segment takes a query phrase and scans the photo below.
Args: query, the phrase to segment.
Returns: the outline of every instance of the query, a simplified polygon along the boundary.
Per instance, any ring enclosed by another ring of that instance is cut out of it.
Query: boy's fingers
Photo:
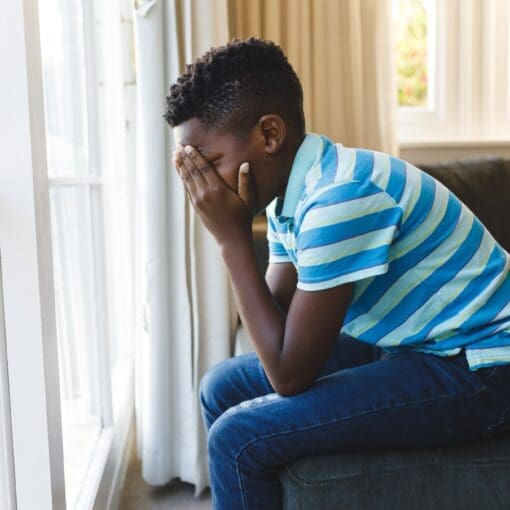
[[[185,186],[189,197],[191,193],[194,195],[196,191],[196,185],[194,180],[192,176],[185,165],[181,156],[178,153],[174,158],[175,165],[179,175],[181,178]]]
[[[180,152],[182,159],[183,163],[188,173],[192,178],[195,182],[198,187],[206,185],[207,183],[202,169],[198,167],[190,156],[189,152]]]
[[[184,148],[185,153],[188,157],[184,159],[194,165],[202,177],[210,184],[216,183],[220,180],[212,163],[207,160],[199,151],[190,145],[186,145]]]
[[[255,199],[252,178],[252,176],[249,170],[249,162],[245,162],[240,165],[238,180],[238,194],[242,201],[251,208],[253,208]]]

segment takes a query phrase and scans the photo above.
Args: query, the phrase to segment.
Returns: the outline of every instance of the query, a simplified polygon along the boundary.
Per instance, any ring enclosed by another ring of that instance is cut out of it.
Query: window
[[[510,136],[510,38],[507,31],[510,21],[510,0],[497,0],[489,2],[434,0],[393,0],[394,43],[399,103],[399,137],[401,142],[438,141],[446,143],[450,141],[476,142],[490,140],[508,140]]]
[[[133,169],[128,155],[132,128],[128,121],[130,92],[126,89],[133,85],[131,60],[125,57],[131,51],[129,18],[108,2],[53,0],[39,0],[39,5],[50,201],[63,441],[67,508],[73,508],[85,503],[98,483],[112,436],[132,395],[129,383],[133,368],[133,351],[135,326],[132,228],[134,224],[132,202]]]
[[[435,20],[432,9],[433,3],[426,0],[395,0],[394,5],[396,12],[395,16],[398,21],[396,35],[396,62],[398,93],[398,103],[400,107],[405,107],[429,109],[433,108],[434,84],[433,74],[435,70],[435,63],[429,60],[433,57],[435,40],[434,36]]]

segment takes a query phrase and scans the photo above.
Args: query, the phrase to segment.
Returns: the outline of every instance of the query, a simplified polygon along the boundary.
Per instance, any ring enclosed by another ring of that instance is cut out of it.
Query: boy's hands
[[[199,214],[205,226],[213,235],[220,246],[239,240],[239,236],[252,236],[251,226],[255,212],[255,194],[252,175],[249,171],[249,162],[242,163],[238,172],[238,189],[236,193],[222,180],[213,164],[206,159],[198,150],[189,145],[184,148],[178,144],[172,160],[182,180],[189,198],[193,206]]]

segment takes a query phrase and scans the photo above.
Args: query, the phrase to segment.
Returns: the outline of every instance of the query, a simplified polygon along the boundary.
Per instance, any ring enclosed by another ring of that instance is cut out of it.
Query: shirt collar
[[[294,158],[283,198],[277,197],[275,208],[275,215],[279,222],[283,222],[293,220],[297,204],[304,188],[305,179],[308,171],[319,163],[322,157],[324,142],[321,135],[312,132],[306,134],[298,149]]]

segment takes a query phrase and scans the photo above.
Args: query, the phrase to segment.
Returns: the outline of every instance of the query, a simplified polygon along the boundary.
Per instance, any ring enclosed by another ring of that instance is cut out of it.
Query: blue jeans
[[[200,380],[200,397],[203,421],[208,432],[208,450],[213,510],[270,510],[283,508],[279,472],[288,463],[302,457],[341,451],[355,451],[394,448],[420,448],[445,446],[490,437],[510,428],[510,363],[470,371],[463,351],[456,356],[446,357],[413,351],[393,353],[382,352],[381,359],[373,359],[365,344],[341,332],[327,362],[313,385],[301,393],[290,396],[281,396],[274,391],[255,352],[227,359],[210,368]]]

